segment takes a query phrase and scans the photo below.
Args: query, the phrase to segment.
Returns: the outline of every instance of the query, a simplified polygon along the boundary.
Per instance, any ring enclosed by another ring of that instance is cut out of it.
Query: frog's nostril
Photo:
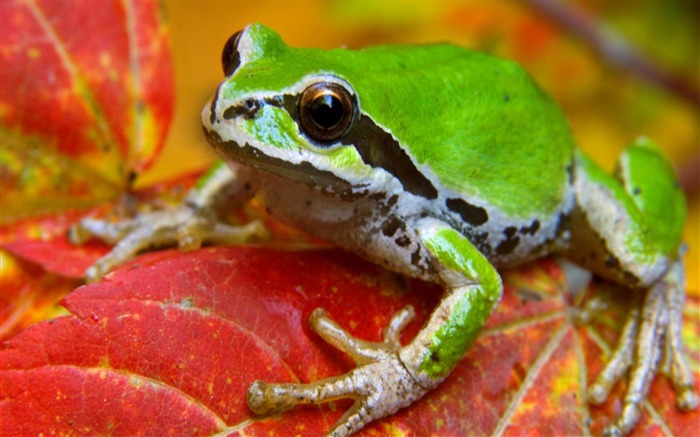
[[[261,106],[260,101],[253,99],[245,99],[243,102],[232,105],[227,108],[223,113],[223,118],[228,120],[233,118],[242,117],[245,119],[251,119],[255,117]]]

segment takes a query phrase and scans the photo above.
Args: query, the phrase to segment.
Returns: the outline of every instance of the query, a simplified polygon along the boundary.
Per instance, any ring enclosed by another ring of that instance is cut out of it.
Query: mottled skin
[[[683,268],[677,257],[686,205],[669,166],[650,142],[641,139],[624,152],[616,178],[604,173],[574,147],[565,119],[557,107],[516,64],[451,45],[375,47],[359,51],[288,48],[271,29],[253,24],[233,37],[224,49],[223,62],[226,78],[202,113],[204,134],[232,171],[221,165],[190,193],[184,206],[173,213],[158,213],[113,227],[96,220],[85,220],[75,230],[76,241],[94,234],[118,243],[113,253],[94,265],[86,276],[96,278],[147,245],[177,242],[181,247],[196,247],[203,241],[239,241],[247,233],[216,222],[219,209],[238,206],[255,194],[272,215],[397,272],[442,284],[444,297],[418,335],[404,347],[398,341],[400,330],[413,318],[410,307],[395,314],[381,344],[354,339],[319,309],[312,314],[311,325],[324,339],[354,357],[358,367],[347,374],[309,384],[252,384],[247,402],[255,413],[265,414],[306,402],[322,402],[342,397],[355,398],[355,404],[329,432],[344,436],[419,399],[446,378],[461,358],[500,299],[502,284],[495,267],[520,263],[556,252],[608,279],[647,292],[641,312],[633,308],[619,347],[589,392],[591,402],[601,402],[618,379],[630,368],[631,377],[621,416],[605,431],[611,434],[625,434],[635,425],[663,349],[681,408],[695,408],[698,403],[690,370],[680,348],[680,313],[684,299]],[[319,112],[304,103],[318,97],[317,90],[342,102],[341,117],[330,103]],[[263,232],[252,224],[249,233]]]

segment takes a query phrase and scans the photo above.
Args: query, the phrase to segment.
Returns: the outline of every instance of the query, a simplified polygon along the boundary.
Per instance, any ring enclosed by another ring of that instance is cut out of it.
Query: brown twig
[[[546,0],[528,0],[526,1],[555,23],[561,26],[567,31],[586,41],[601,57],[611,64],[628,70],[632,73],[658,86],[663,88],[693,105],[696,109],[700,108],[700,89],[694,84],[689,82],[681,76],[661,67],[636,50],[619,34],[590,15],[583,9],[570,2]]]

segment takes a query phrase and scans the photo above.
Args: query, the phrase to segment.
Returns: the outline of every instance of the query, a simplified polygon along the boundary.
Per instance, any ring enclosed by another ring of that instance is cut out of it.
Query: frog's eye
[[[228,39],[223,48],[221,58],[223,71],[225,76],[229,76],[237,69],[240,64],[240,55],[238,49],[238,45],[242,31],[238,31]]]
[[[301,96],[299,104],[300,124],[303,131],[313,140],[322,144],[333,143],[342,137],[352,125],[356,112],[356,102],[352,95],[346,88],[339,84],[330,82],[320,82],[311,85],[304,90]]]

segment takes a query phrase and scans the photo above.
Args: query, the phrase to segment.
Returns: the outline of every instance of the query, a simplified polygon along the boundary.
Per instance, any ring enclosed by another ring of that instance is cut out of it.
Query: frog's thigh
[[[579,153],[576,160],[574,183],[576,202],[571,218],[572,235],[569,256],[572,260],[601,276],[621,284],[636,288],[647,288],[659,280],[669,267],[669,254],[664,250],[668,245],[655,233],[657,226],[649,227],[649,222],[658,219],[658,210],[665,206],[651,202],[639,202],[646,205],[645,209],[640,208],[638,201],[627,189],[638,190],[637,185],[626,180],[620,181],[604,171],[584,155]],[[679,230],[675,237],[676,245],[680,234]],[[640,191],[636,197],[642,197]]]

